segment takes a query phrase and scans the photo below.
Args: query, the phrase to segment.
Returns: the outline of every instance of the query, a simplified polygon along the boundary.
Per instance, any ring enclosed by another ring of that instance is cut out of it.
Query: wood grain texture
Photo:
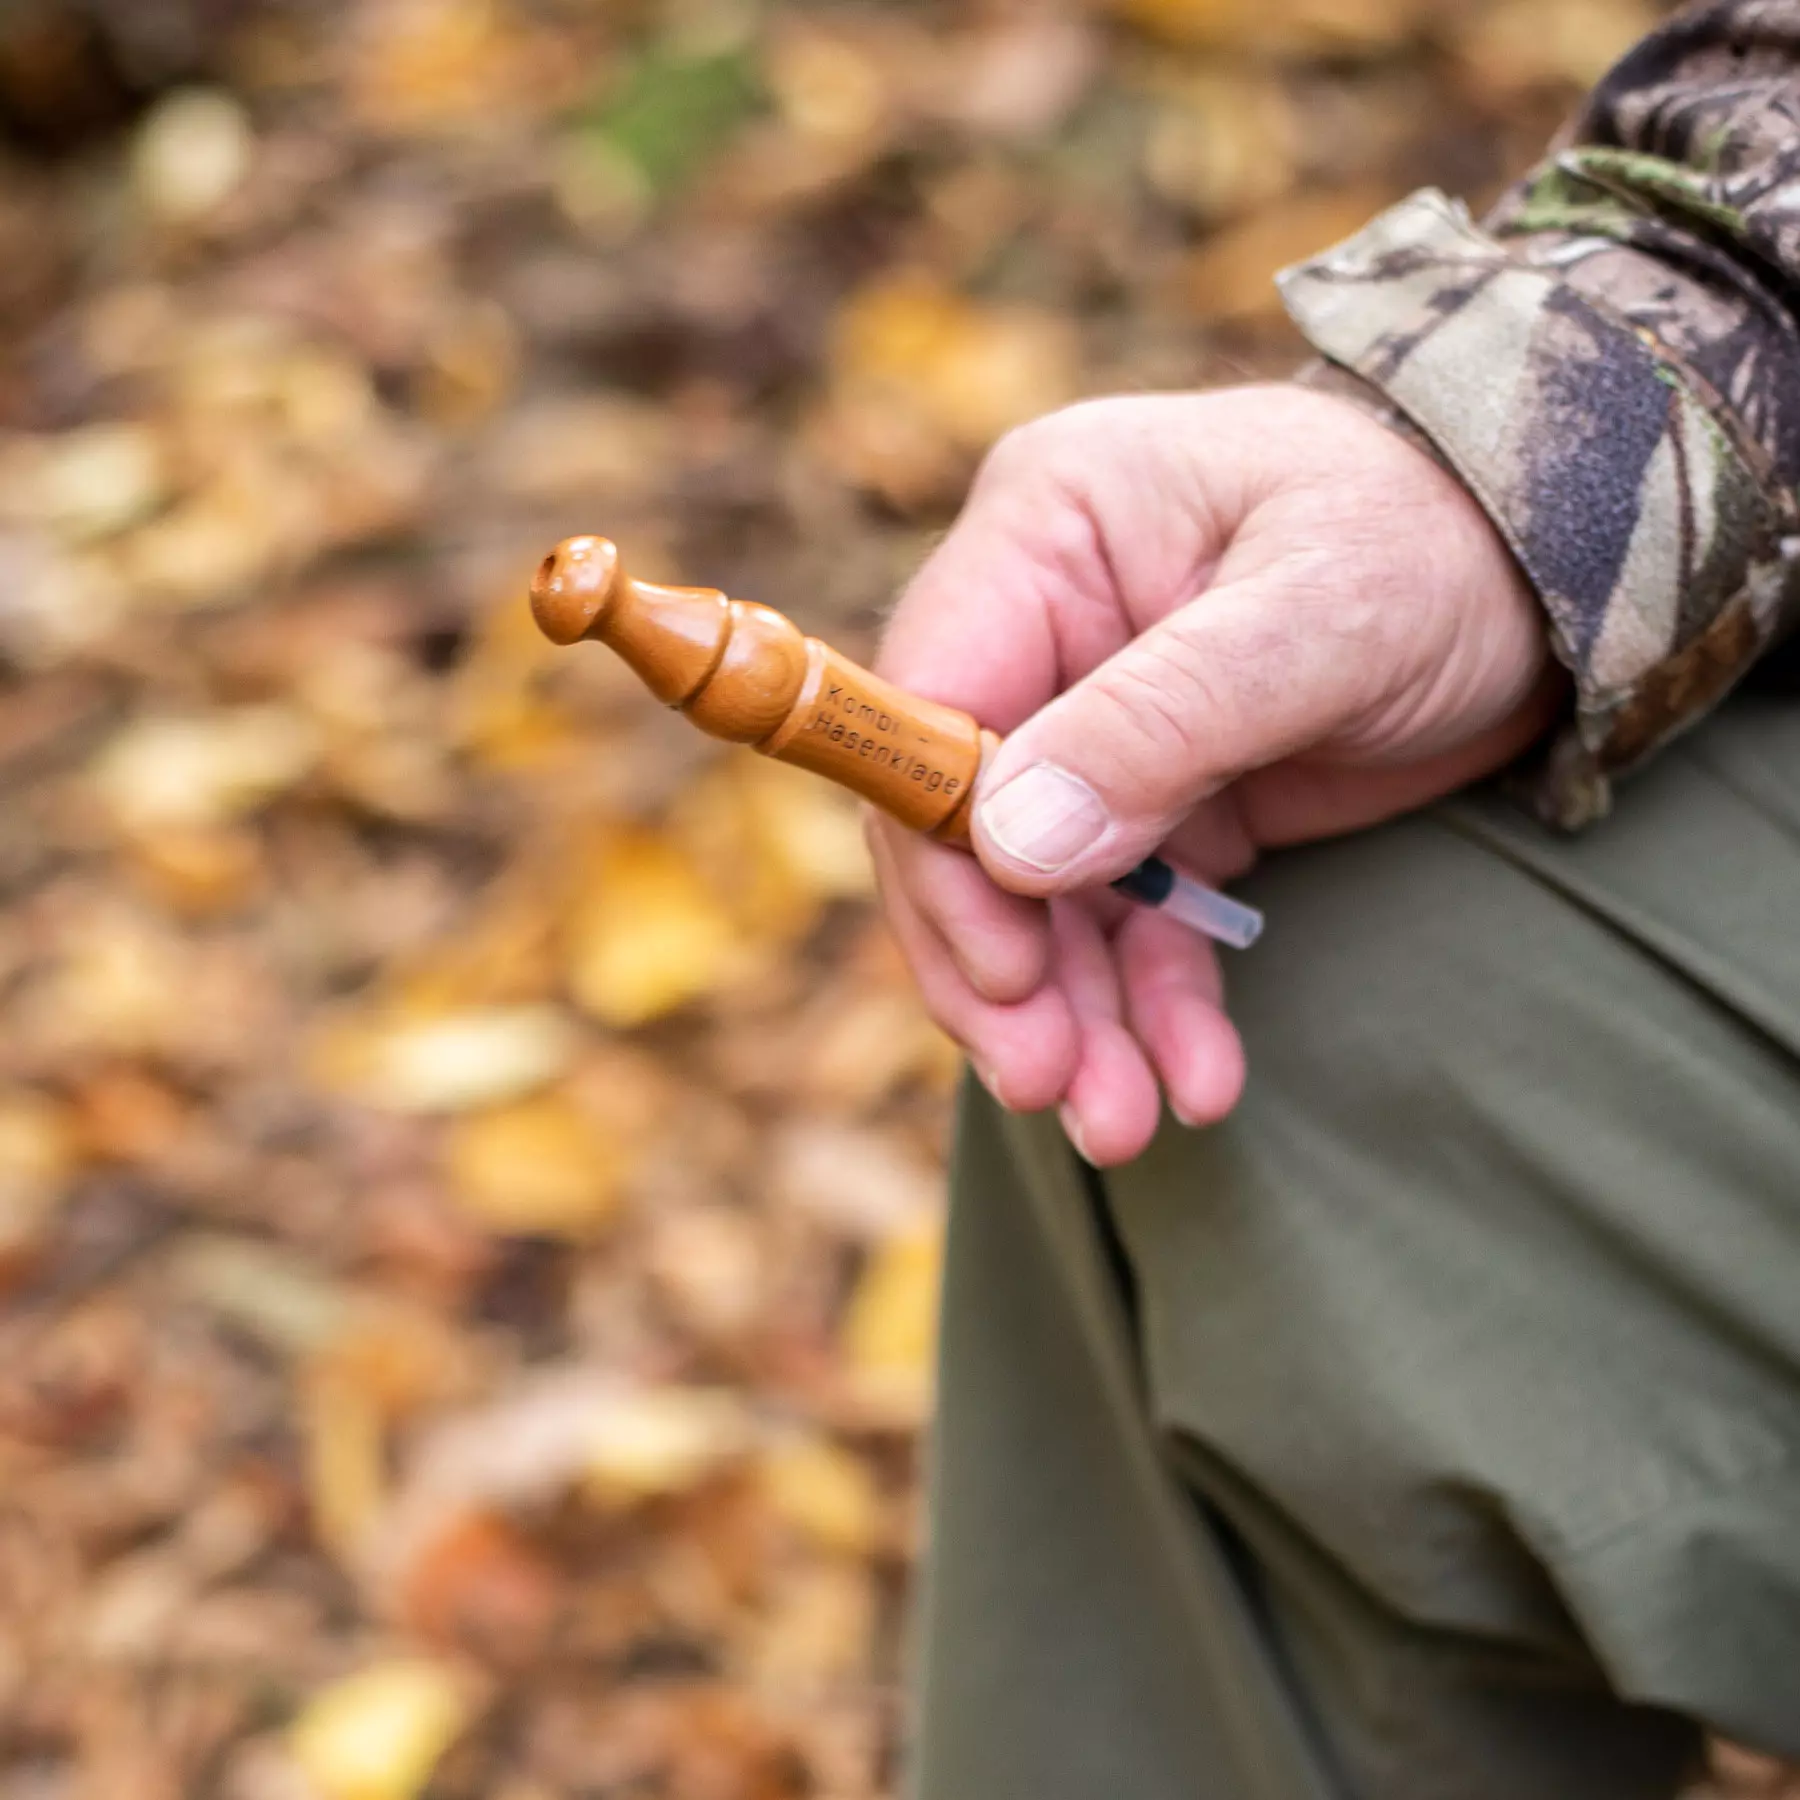
[[[601,537],[568,538],[540,564],[530,592],[534,615],[543,632],[560,645],[596,638],[619,653],[663,702],[680,710],[705,732],[825,776],[876,805],[907,826],[949,841],[967,841],[970,798],[983,761],[999,741],[967,714],[906,693],[845,658],[769,607],[728,598],[715,590],[668,587],[637,581],[624,571],[615,545]]]

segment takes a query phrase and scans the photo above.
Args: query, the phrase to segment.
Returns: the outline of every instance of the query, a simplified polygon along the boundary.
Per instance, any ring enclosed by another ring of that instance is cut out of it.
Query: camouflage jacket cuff
[[[1426,189],[1382,215],[1351,240],[1283,274],[1280,285],[1289,312],[1316,350],[1379,388],[1437,446],[1502,531],[1546,605],[1554,650],[1576,678],[1576,708],[1534,777],[1531,798],[1549,822],[1575,829],[1607,811],[1611,780],[1703,715],[1734,685],[1778,632],[1800,559],[1795,503],[1724,403],[1665,346],[1576,291],[1553,270],[1520,262],[1442,194]]]

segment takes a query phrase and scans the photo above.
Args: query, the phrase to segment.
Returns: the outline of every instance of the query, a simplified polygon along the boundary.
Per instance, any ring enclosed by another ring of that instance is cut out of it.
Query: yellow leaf
[[[656,832],[634,828],[616,833],[600,852],[586,898],[578,906],[570,927],[569,978],[574,998],[589,1013],[610,1027],[625,1029],[647,1023],[729,984],[749,968],[745,945],[727,906],[678,847]]]
[[[387,1434],[391,1426],[422,1407],[465,1391],[472,1372],[471,1341],[447,1327],[436,1313],[404,1302],[346,1293],[326,1333],[307,1346],[299,1381],[308,1493],[315,1530],[322,1544],[347,1561],[359,1551],[384,1503],[387,1490]]]
[[[168,487],[167,459],[162,441],[146,424],[119,421],[89,425],[54,436],[10,439],[0,469],[4,482],[0,511],[9,521],[43,526],[67,543],[76,544],[109,537],[143,520],[165,500]]]
[[[164,1051],[179,1041],[191,996],[193,968],[186,944],[136,910],[107,906],[71,920],[64,940],[62,959],[42,996],[46,1023],[62,1041],[124,1054]]]
[[[388,1417],[398,1418],[463,1391],[476,1368],[476,1342],[426,1306],[359,1292],[348,1315],[331,1339],[314,1350],[313,1368],[351,1383]]]
[[[740,1458],[749,1447],[752,1424],[741,1402],[727,1391],[691,1388],[616,1389],[597,1402],[586,1424],[588,1447],[586,1470],[589,1489],[602,1503],[621,1504],[690,1491],[722,1467]]]
[[[70,1176],[77,1160],[77,1143],[69,1111],[44,1096],[27,1090],[14,1090],[0,1095],[0,1189],[55,1190]]]
[[[672,831],[723,896],[747,934],[770,945],[791,942],[811,927],[825,901],[866,897],[873,890],[873,876],[856,803],[847,793],[813,775],[773,761],[738,754],[722,759],[683,796],[671,822]]]
[[[561,1095],[547,1095],[457,1121],[444,1148],[451,1189],[463,1211],[489,1230],[583,1239],[608,1225],[617,1209],[624,1160],[619,1143],[605,1137],[578,1107]]]
[[[842,1686],[847,1680],[867,1679],[879,1615],[874,1581],[868,1568],[839,1562],[799,1569],[778,1583],[750,1643],[750,1662],[759,1686],[789,1696]]]
[[[873,872],[858,806],[849,794],[809,773],[773,761],[741,759],[747,811],[766,854],[781,864],[805,890],[821,899],[860,899],[873,893]]]
[[[549,1006],[478,1007],[421,1019],[349,1019],[326,1029],[313,1049],[314,1074],[327,1086],[344,1090],[366,1104],[397,1113],[459,1112],[499,1104],[544,1088],[567,1070],[575,1054],[576,1036],[561,1012]]]
[[[828,150],[877,138],[888,116],[890,72],[882,68],[873,46],[843,34],[827,33],[808,23],[793,21],[777,33],[768,57],[767,78],[780,111],[792,131]]]
[[[470,1711],[462,1687],[446,1667],[426,1660],[399,1660],[378,1664],[336,1682],[314,1694],[289,1729],[288,1744],[295,1763],[324,1800],[412,1800],[424,1790],[438,1761],[466,1725]]]
[[[915,409],[935,428],[964,449],[979,450],[1010,427],[1066,402],[1079,388],[1078,347],[1071,327],[1056,315],[1024,306],[980,306],[921,272],[903,272],[874,283],[852,299],[838,322],[832,365],[850,400],[871,387],[896,405]]]
[[[843,1326],[843,1348],[851,1372],[869,1392],[901,1402],[922,1401],[929,1391],[934,1350],[942,1256],[942,1230],[935,1223],[893,1238],[876,1252],[857,1285]]]
[[[1017,305],[971,311],[962,329],[944,346],[939,362],[926,373],[925,395],[929,408],[954,441],[972,450],[983,449],[1009,429],[1074,399],[1079,387],[1079,355],[1075,333],[1069,322],[1051,313]]]
[[[385,1491],[385,1438],[383,1408],[364,1386],[336,1367],[322,1366],[302,1383],[300,1404],[307,1492],[314,1530],[319,1542],[343,1560],[353,1553],[379,1511]]]
[[[773,1510],[789,1525],[824,1548],[864,1557],[875,1548],[881,1527],[880,1497],[865,1462],[836,1445],[819,1438],[797,1438],[773,1449],[761,1465],[764,1485]]]
[[[473,128],[531,98],[553,105],[568,94],[568,84],[584,78],[580,58],[552,58],[520,29],[515,10],[490,0],[383,0],[357,8],[352,41],[350,96],[362,118],[377,128],[410,133]]]
[[[219,825],[244,816],[302,779],[315,766],[320,750],[319,734],[305,715],[287,706],[269,704],[226,709],[211,714],[143,719],[123,729],[100,754],[91,776],[102,799],[124,829],[145,834],[176,828],[195,829]]]
[[[905,271],[878,279],[851,298],[838,322],[832,357],[837,372],[847,379],[907,383],[921,370],[935,365],[966,322],[968,303],[921,271]]]

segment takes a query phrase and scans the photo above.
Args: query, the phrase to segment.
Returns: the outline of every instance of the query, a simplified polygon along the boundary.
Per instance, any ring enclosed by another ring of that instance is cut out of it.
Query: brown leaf
[[[1432,18],[1436,0],[1112,0],[1117,10],[1134,23],[1172,43],[1287,51],[1354,50],[1369,52],[1398,46]]]
[[[530,1660],[543,1648],[559,1607],[556,1570],[507,1522],[491,1513],[474,1512],[448,1520],[443,1530],[420,1546],[403,1574],[396,1600],[396,1616],[409,1631],[444,1648],[461,1648],[490,1661],[513,1665]]]
[[[1360,187],[1340,191],[1304,195],[1222,230],[1189,256],[1179,278],[1179,295],[1191,315],[1210,322],[1235,322],[1280,316],[1281,305],[1274,278],[1280,270],[1324,250],[1355,232],[1397,195],[1378,188]]]

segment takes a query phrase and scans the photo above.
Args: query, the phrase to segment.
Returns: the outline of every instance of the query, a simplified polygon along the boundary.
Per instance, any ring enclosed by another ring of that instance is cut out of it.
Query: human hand
[[[1014,432],[989,456],[958,522],[897,607],[877,669],[901,686],[965,710],[1008,737],[981,779],[974,818],[975,858],[874,818],[870,835],[888,917],[935,1019],[966,1048],[984,1084],[1011,1110],[1059,1108],[1072,1141],[1097,1166],[1130,1160],[1156,1131],[1160,1088],[1185,1123],[1214,1122],[1235,1104],[1245,1072],[1213,948],[1170,918],[1123,903],[1104,886],[1156,848],[1209,882],[1243,875],[1262,849],[1350,831],[1420,806],[1509,762],[1550,724],[1563,695],[1540,605],[1479,504],[1431,457],[1345,400],[1295,386],[1087,402]],[[1279,920],[1259,955],[1280,955]]]

